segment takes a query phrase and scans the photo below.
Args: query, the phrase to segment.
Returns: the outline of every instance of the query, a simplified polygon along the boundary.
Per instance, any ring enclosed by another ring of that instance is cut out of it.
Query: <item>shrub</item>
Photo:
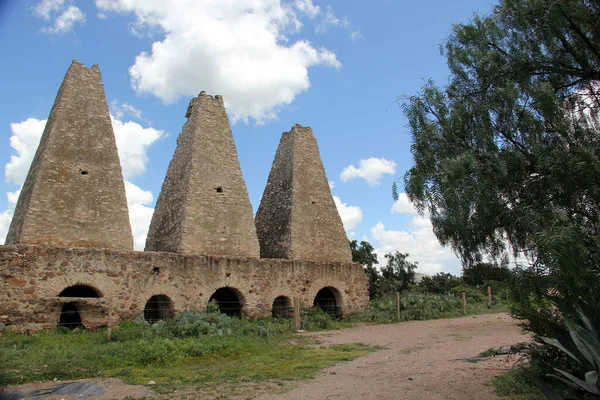
[[[482,302],[486,300],[486,296],[481,289],[476,288],[471,286],[462,285],[454,288],[448,292],[458,298],[462,298],[462,293],[465,293],[468,304],[470,302]]]

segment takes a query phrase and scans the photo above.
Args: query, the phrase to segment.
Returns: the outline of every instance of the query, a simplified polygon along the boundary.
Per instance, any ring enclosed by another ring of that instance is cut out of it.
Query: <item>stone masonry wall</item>
[[[303,307],[311,306],[318,291],[326,287],[333,287],[341,316],[363,311],[368,302],[368,289],[362,266],[357,263],[295,261],[292,260],[183,255],[172,253],[123,251],[105,249],[63,248],[44,246],[10,245],[0,247],[0,322],[25,332],[56,328],[63,303],[74,301],[80,311],[83,324],[89,328],[107,325],[108,309],[112,309],[112,324],[133,319],[143,312],[146,303],[153,295],[167,295],[173,303],[175,313],[187,309],[203,309],[211,296],[218,288],[227,287],[234,289],[241,295],[242,313],[249,317],[269,316],[274,299],[279,296],[300,297]],[[88,285],[101,294],[99,299],[78,299],[57,297],[61,291],[72,285]]]
[[[97,247],[129,250],[133,249],[133,238],[130,225],[123,178],[103,84],[98,66],[87,68],[74,60],[68,70],[61,85],[52,108],[35,156],[20,195],[6,240],[10,244],[47,244],[57,246]]]
[[[256,215],[256,229],[260,245],[261,258],[280,258],[319,261],[351,262],[352,257],[347,238],[339,213],[335,205],[321,159],[316,139],[311,128],[294,124],[291,131],[283,133],[260,205]]]
[[[202,91],[198,96],[190,101],[186,115],[188,119],[177,141],[177,147],[158,198],[146,242],[146,251],[165,251],[192,254],[203,254],[244,257],[259,257],[259,248],[249,196],[242,175],[235,145],[223,101],[221,96],[211,96]]]

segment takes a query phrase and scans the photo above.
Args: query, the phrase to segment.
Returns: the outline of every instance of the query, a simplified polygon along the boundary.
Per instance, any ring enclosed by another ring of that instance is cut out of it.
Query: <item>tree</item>
[[[509,279],[511,274],[509,268],[504,266],[499,266],[489,263],[481,262],[465,266],[463,269],[462,278],[466,284],[477,286],[482,285],[487,281],[505,281]]]
[[[451,246],[467,266],[480,262],[484,255],[501,262],[510,251],[525,254],[532,261],[514,272],[513,286],[516,305],[514,311],[538,337],[552,335],[563,315],[578,319],[576,308],[600,303],[600,177],[600,24],[600,2],[596,0],[502,0],[489,16],[475,18],[468,24],[456,25],[444,46],[450,73],[450,83],[443,89],[428,81],[419,94],[410,98],[403,106],[412,136],[413,165],[404,178],[406,192],[419,211],[429,211],[435,235],[442,244]]]
[[[419,286],[423,288],[426,292],[436,294],[448,294],[450,290],[463,284],[463,280],[449,273],[440,272],[432,276],[426,276],[419,282]]]
[[[386,266],[381,268],[381,278],[379,284],[379,296],[391,295],[394,292],[406,290],[415,283],[415,271],[418,267],[418,263],[415,263],[408,261],[409,254],[401,253],[397,251],[395,254],[389,253],[385,255],[387,262]]]
[[[371,299],[375,298],[378,291],[377,288],[377,284],[379,277],[379,273],[374,265],[378,264],[377,255],[374,251],[375,250],[371,244],[365,241],[361,241],[359,245],[356,240],[351,240],[350,245],[353,262],[358,262],[363,265],[364,271],[369,283],[369,294]]]

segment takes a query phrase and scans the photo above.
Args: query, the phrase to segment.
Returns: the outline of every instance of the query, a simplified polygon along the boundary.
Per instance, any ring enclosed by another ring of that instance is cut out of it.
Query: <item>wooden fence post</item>
[[[400,292],[397,292],[397,320],[400,321],[401,317],[401,306],[400,304],[401,300],[401,296]]]
[[[464,314],[466,314],[466,295],[463,291],[462,296],[463,313]]]
[[[294,322],[294,326],[296,331],[300,330],[301,326],[300,325],[300,304],[299,297],[294,297],[293,302],[294,311],[293,309]]]
[[[492,304],[492,291],[490,286],[488,286],[488,306],[491,306]]]

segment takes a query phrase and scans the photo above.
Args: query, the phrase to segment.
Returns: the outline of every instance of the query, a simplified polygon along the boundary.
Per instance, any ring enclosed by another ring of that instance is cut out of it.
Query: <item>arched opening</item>
[[[84,328],[80,314],[75,304],[76,303],[67,303],[62,306],[61,313],[59,318],[58,327],[64,327],[68,329],[73,330],[77,328]]]
[[[293,309],[291,301],[288,297],[284,296],[278,296],[274,301],[272,307],[272,316],[275,318],[288,318],[292,317]]]
[[[217,302],[220,312],[226,314],[230,316],[241,316],[242,306],[241,297],[236,290],[226,287],[218,289],[210,298],[209,302],[214,300]]]
[[[313,305],[319,307],[333,318],[339,318],[338,299],[338,293],[336,289],[330,287],[326,287],[318,291],[315,297]]]
[[[147,302],[144,309],[144,319],[152,323],[156,322],[160,320],[166,320],[174,318],[174,309],[173,304],[171,300],[168,296],[164,295],[153,295]]]
[[[68,297],[89,298],[97,298],[102,297],[102,294],[97,290],[92,287],[85,285],[73,285],[75,286],[70,286],[66,288],[60,292],[59,297]]]

